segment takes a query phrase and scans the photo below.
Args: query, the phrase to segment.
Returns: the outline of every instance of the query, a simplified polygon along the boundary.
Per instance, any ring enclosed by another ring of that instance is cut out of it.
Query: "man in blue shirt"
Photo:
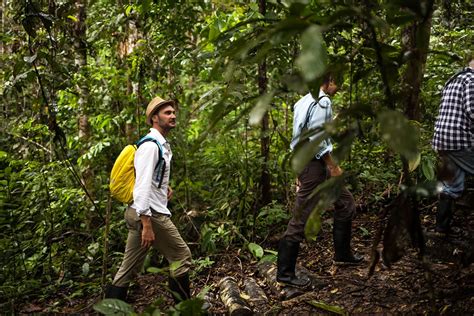
[[[306,287],[311,282],[306,278],[297,277],[295,273],[296,260],[298,255],[300,242],[304,240],[304,228],[308,218],[318,201],[318,196],[311,196],[316,187],[331,177],[342,175],[342,169],[336,164],[331,155],[333,147],[329,138],[321,142],[315,155],[298,177],[299,187],[294,208],[286,231],[279,244],[277,267],[277,281],[295,287]],[[299,100],[294,107],[293,137],[290,146],[293,151],[298,143],[307,139],[304,135],[306,131],[321,129],[324,124],[332,120],[332,112],[330,96],[334,95],[338,89],[336,82],[330,74],[325,76],[317,99],[309,93]],[[363,258],[353,254],[350,248],[352,220],[355,214],[355,204],[352,194],[343,186],[339,199],[335,203],[333,234],[335,253],[334,260],[336,265],[352,265],[361,263]],[[310,142],[320,137],[320,132],[307,138]]]

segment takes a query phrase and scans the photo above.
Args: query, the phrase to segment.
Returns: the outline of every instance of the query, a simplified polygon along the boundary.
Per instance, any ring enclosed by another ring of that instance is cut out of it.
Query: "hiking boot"
[[[285,239],[281,239],[279,244],[277,264],[277,281],[290,286],[298,288],[305,288],[311,284],[309,278],[303,277],[298,277],[295,272],[296,262],[299,250],[299,242],[292,241]]]
[[[334,220],[333,229],[333,237],[335,253],[334,258],[334,265],[359,265],[364,261],[364,257],[353,253],[350,246],[351,238],[352,221],[342,221]]]
[[[118,299],[124,301],[126,301],[128,287],[120,287],[112,285],[108,285],[105,291],[105,294],[104,298],[109,298]]]
[[[190,291],[190,286],[189,275],[190,274],[186,273],[184,274],[179,276],[169,277],[169,288],[172,293],[175,303],[179,303],[180,302],[188,299],[191,298]]]
[[[436,223],[435,232],[446,235],[449,233],[453,215],[452,214],[452,210],[454,199],[446,194],[441,193],[439,197],[438,204],[436,219]]]

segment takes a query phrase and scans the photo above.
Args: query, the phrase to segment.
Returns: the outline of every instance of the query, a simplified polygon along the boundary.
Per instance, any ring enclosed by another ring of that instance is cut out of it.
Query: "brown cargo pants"
[[[295,206],[292,212],[292,217],[289,222],[283,238],[291,241],[300,242],[305,239],[304,231],[306,223],[311,213],[318,201],[318,196],[309,197],[315,188],[329,178],[330,174],[325,162],[321,159],[313,159],[308,164],[298,177],[300,183],[300,187],[297,193]],[[355,202],[351,193],[344,186],[338,199],[334,204],[334,220],[343,221],[351,221],[355,214]]]

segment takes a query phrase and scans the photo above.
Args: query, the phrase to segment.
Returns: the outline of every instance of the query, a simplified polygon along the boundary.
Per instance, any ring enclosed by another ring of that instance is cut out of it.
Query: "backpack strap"
[[[312,115],[312,111],[313,111],[315,106],[318,105],[319,105],[320,100],[325,97],[325,95],[320,97],[319,97],[317,101],[313,101],[308,108],[306,115],[306,117],[302,129],[307,128],[307,126],[309,122],[310,116]],[[321,108],[324,108],[321,106],[320,104]]]
[[[137,146],[137,150],[143,143],[151,141],[152,142],[153,142],[158,146],[159,152],[159,158],[157,163],[155,167],[156,177],[155,181],[159,182],[158,188],[160,188],[162,184],[163,178],[165,171],[166,167],[166,163],[163,157],[163,148],[159,141],[157,139],[147,135],[143,137],[134,144]],[[162,171],[158,172],[156,172],[160,170]]]

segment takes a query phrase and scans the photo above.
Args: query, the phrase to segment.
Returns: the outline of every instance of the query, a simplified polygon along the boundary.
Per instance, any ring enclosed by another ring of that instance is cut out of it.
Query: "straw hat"
[[[168,105],[170,105],[174,107],[175,104],[173,100],[165,100],[159,97],[154,97],[150,102],[147,107],[146,112],[146,123],[151,126],[153,125],[151,118],[153,114],[157,111],[163,106]]]

